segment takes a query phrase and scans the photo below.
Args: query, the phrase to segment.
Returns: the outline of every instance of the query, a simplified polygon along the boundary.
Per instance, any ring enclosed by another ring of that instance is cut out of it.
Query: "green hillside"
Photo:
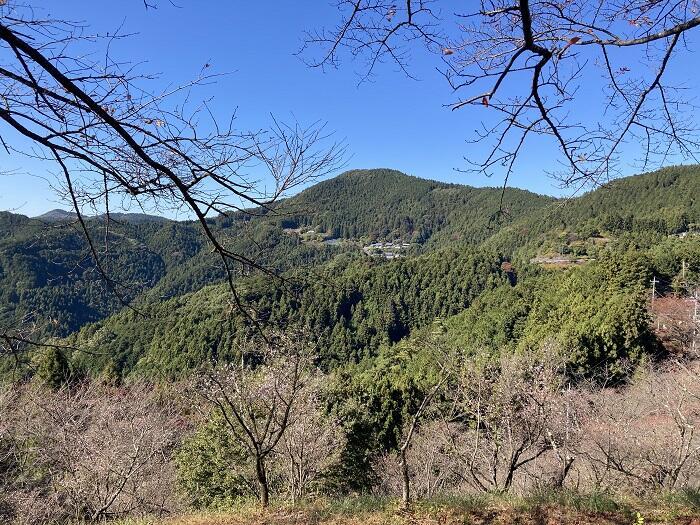
[[[165,221],[149,216],[134,214],[118,214],[111,226],[109,268],[117,287],[113,291],[100,279],[83,238],[70,213],[55,210],[35,220],[6,212],[0,216],[0,322],[7,324],[33,313],[45,324],[45,333],[62,336],[117,311],[126,303],[139,299],[156,301],[197,290],[204,286],[221,281],[224,276],[218,260],[211,255],[197,226],[188,222]],[[438,230],[450,227],[463,239],[479,242],[493,233],[491,217],[499,210],[500,192],[492,189],[480,189],[430,182],[389,170],[363,170],[350,172],[319,184],[282,203],[273,211],[255,210],[212,219],[212,227],[232,251],[243,254],[266,266],[281,272],[300,267],[310,267],[328,260],[341,252],[359,252],[363,244],[371,240],[402,238],[420,245]],[[513,189],[507,193],[519,215],[525,215],[551,199]],[[304,226],[324,232],[325,237],[341,237],[354,242],[342,244],[311,242],[284,229]],[[96,239],[103,245],[102,219],[98,217],[89,221]]]
[[[582,232],[596,216],[596,209],[612,209],[631,218],[629,231],[600,229],[592,234],[620,235],[601,247],[588,264],[565,271],[551,271],[525,262],[510,270],[513,252],[491,248],[510,232],[504,227],[489,238],[486,222],[470,232],[487,238],[484,244],[457,242],[458,211],[449,212],[434,238],[423,245],[426,253],[391,261],[368,257],[346,246],[344,253],[321,265],[296,265],[284,275],[286,282],[251,276],[239,281],[240,294],[261,322],[274,326],[304,326],[319,344],[323,366],[333,368],[376,356],[382,346],[391,345],[432,324],[435,319],[444,319],[450,341],[476,353],[535,348],[552,338],[576,355],[571,364],[581,375],[600,365],[612,370],[624,360],[634,361],[658,351],[658,343],[648,327],[646,287],[652,274],[658,278],[658,290],[670,290],[682,279],[695,279],[700,272],[700,246],[696,235],[683,239],[673,234],[689,229],[697,212],[694,199],[681,196],[671,204],[687,218],[685,225],[668,229],[668,208],[654,206],[661,200],[671,201],[674,185],[684,189],[693,182],[694,170],[680,170],[669,175],[663,172],[630,178],[588,194],[562,208],[562,221],[545,223],[551,199],[518,221],[541,225],[543,238],[558,236],[561,229]],[[228,291],[222,284],[164,302],[152,301],[144,312],[125,311],[101,323],[89,326],[70,339],[71,345],[104,354],[99,359],[81,358],[79,366],[95,372],[109,366],[127,374],[135,370],[172,376],[185,372],[212,358],[234,355],[234,341],[252,330],[247,317],[237,312],[231,318]],[[302,193],[297,200],[317,198],[323,203],[316,215],[296,216],[294,227],[333,228],[318,221],[322,211],[335,222],[350,199],[378,194],[359,183],[390,185],[383,190],[392,208],[417,215],[431,209],[426,203],[436,194],[463,192],[465,198],[475,192],[496,207],[491,190],[476,190],[418,180],[412,191],[398,181],[414,182],[394,172],[352,172]],[[253,228],[257,232],[268,231],[271,254],[296,238],[298,250],[315,244],[301,241],[298,234],[282,233],[272,225],[279,217],[268,217]],[[356,219],[370,235],[401,233],[386,230],[388,213],[379,216],[363,214]],[[620,239],[631,232],[652,238],[646,247],[632,251]],[[535,235],[514,246],[516,251],[543,245]],[[633,198],[621,198],[628,192],[645,194],[644,206],[635,206]],[[337,191],[339,204],[329,211],[331,190]],[[321,243],[318,249],[336,250]],[[619,197],[621,206],[612,205]]]
[[[474,243],[482,241],[493,234],[499,212],[503,209],[508,212],[502,219],[509,221],[524,217],[554,200],[550,198],[515,189],[482,188],[436,182],[409,176],[395,170],[377,169],[351,171],[333,179],[317,184],[285,203],[281,210],[284,215],[283,224],[292,229],[300,226],[315,227],[335,238],[353,238],[368,237],[372,239],[400,238],[413,242],[424,243],[440,231],[447,231],[446,239],[453,235],[457,239]]]
[[[324,358],[329,366],[373,355],[382,344],[399,341],[417,328],[464,310],[485,290],[543,271],[528,264],[530,257],[551,253],[577,254],[587,260],[632,247],[647,250],[664,243],[671,236],[694,231],[700,218],[700,205],[695,197],[700,189],[698,167],[680,167],[623,179],[566,202],[515,189],[475,188],[420,179],[392,170],[356,170],[320,183],[279,204],[274,210],[257,210],[211,219],[212,227],[232,250],[244,254],[285,275],[288,284],[254,276],[239,277],[239,288],[261,321],[278,324],[301,323],[311,328],[325,348]],[[196,225],[188,223],[138,218],[115,222],[110,233],[109,269],[122,297],[136,306],[136,311],[125,310],[110,320],[89,326],[72,339],[76,344],[99,341],[101,353],[112,357],[88,365],[93,370],[110,361],[126,373],[149,362],[170,363],[171,373],[195,367],[205,357],[229,351],[230,335],[219,316],[203,312],[227,312],[228,304],[223,287],[207,288],[223,280],[221,268],[208,249]],[[122,310],[124,305],[96,271],[80,231],[69,220],[45,221],[3,212],[0,216],[0,320],[6,327],[31,314],[39,321],[45,335],[62,337]],[[660,287],[670,289],[682,263],[677,247],[670,252]],[[375,241],[387,241],[399,261],[386,261],[387,253],[371,247]],[[103,233],[99,217],[88,222],[98,240]],[[516,272],[504,272],[500,266],[505,260],[516,263]],[[232,320],[238,333],[244,329],[245,315]]]
[[[653,172],[615,180],[595,190],[573,199],[553,203],[504,227],[490,239],[489,244],[498,249],[513,251],[525,247],[524,253],[531,256],[539,252],[559,251],[562,245],[583,244],[591,237],[603,238],[632,237],[646,245],[652,244],[665,236],[694,230],[700,221],[700,166],[681,166],[666,168]]]
[[[93,262],[82,232],[73,223],[53,223],[49,225],[42,221],[2,212],[0,216],[0,323],[9,324],[28,315],[37,318],[47,334],[64,335],[73,331],[86,323],[100,319],[120,309],[124,302],[131,302],[161,279],[166,273],[197,253],[202,246],[198,232],[190,224],[160,223],[144,224],[114,223],[106,240],[98,222],[91,222],[90,226],[101,248],[106,241],[111,251],[106,259],[106,269],[115,283],[105,283]]]
[[[354,255],[339,257],[309,275],[299,271],[286,274],[287,282],[253,277],[239,281],[241,298],[262,322],[276,326],[302,326],[309,330],[321,348],[320,358],[327,369],[373,356],[381,345],[396,343],[416,328],[429,325],[435,318],[453,315],[463,310],[482,292],[506,283],[508,278],[501,268],[502,259],[498,256],[474,249],[443,249],[429,254],[390,262]],[[205,288],[192,294],[145,306],[140,311],[126,310],[104,321],[87,326],[69,339],[71,346],[87,350],[87,354],[79,356],[80,365],[97,372],[109,365],[126,374],[135,370],[174,376],[192,369],[210,359],[236,355],[233,340],[248,335],[253,328],[246,316],[236,310],[231,315],[230,292],[224,284]]]

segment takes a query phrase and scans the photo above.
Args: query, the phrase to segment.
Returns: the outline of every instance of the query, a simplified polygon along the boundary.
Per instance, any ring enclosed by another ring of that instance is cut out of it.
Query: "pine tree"
[[[62,351],[56,347],[49,347],[38,359],[38,364],[36,373],[36,377],[44,384],[53,389],[58,389],[70,379],[70,367],[68,361]]]

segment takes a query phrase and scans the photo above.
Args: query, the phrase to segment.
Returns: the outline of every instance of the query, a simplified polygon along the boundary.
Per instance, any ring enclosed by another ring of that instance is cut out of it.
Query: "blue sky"
[[[477,147],[466,143],[465,139],[479,124],[481,107],[454,112],[442,106],[454,100],[445,81],[434,68],[434,60],[417,49],[412,67],[421,80],[412,80],[397,72],[393,66],[380,67],[373,81],[358,84],[360,64],[347,62],[338,70],[323,71],[307,67],[295,54],[301,44],[304,30],[335,23],[338,16],[335,7],[327,1],[215,2],[176,1],[177,7],[164,0],[160,0],[158,10],[146,10],[140,0],[103,1],[49,0],[31,3],[58,17],[84,21],[97,32],[112,31],[123,23],[123,31],[137,33],[113,47],[115,55],[135,61],[145,61],[141,71],[159,72],[162,84],[183,82],[194,77],[207,62],[216,72],[231,72],[203,92],[202,96],[214,95],[214,111],[223,116],[236,109],[241,128],[254,128],[269,125],[271,113],[284,119],[293,115],[302,122],[326,121],[338,138],[345,139],[350,153],[348,168],[390,167],[421,177],[480,186],[501,184],[500,179],[455,171],[466,166],[463,158],[478,155]],[[34,215],[66,204],[58,202],[43,176],[46,168],[1,152],[2,171],[17,169],[19,174],[0,176],[0,209],[10,209],[28,215]],[[551,164],[552,151],[535,142],[521,159],[510,185],[538,192],[559,195],[567,194],[543,173]],[[694,91],[698,85],[696,57],[689,55],[675,61],[671,73],[687,82]],[[582,93],[583,105],[600,91],[600,86],[591,85],[590,94]],[[629,165],[624,172],[631,174],[635,171]],[[27,171],[40,177],[27,177]],[[683,78],[692,71],[694,78]]]

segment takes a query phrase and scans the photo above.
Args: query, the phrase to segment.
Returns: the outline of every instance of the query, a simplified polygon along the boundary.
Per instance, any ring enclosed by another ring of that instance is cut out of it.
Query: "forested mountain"
[[[436,233],[444,230],[455,239],[471,242],[479,242],[493,234],[501,219],[505,222],[525,216],[555,200],[518,189],[479,188],[436,182],[409,176],[394,170],[377,169],[350,171],[331,180],[319,183],[286,202],[282,206],[285,227],[296,228],[300,226],[315,227],[335,238],[354,238],[367,237],[374,239],[400,238],[413,242],[424,243]]]
[[[505,226],[490,239],[489,245],[501,250],[512,251],[525,247],[527,255],[548,250],[558,252],[562,245],[595,237],[601,238],[631,235],[638,241],[650,240],[697,229],[700,218],[700,166],[676,166],[645,174],[615,180],[577,198],[555,202],[515,221],[510,225]]]
[[[148,292],[142,299],[158,300],[193,291],[222,280],[224,276],[218,260],[210,254],[197,225],[189,222],[177,222],[142,214],[114,214],[110,223],[109,254],[105,259],[115,284],[112,290],[100,277],[72,213],[55,210],[35,219],[4,212],[0,218],[0,321],[9,323],[29,314],[37,315],[46,322],[45,333],[61,336],[112,313]],[[255,210],[212,219],[211,226],[224,238],[231,249],[277,271],[313,266],[346,251],[358,252],[363,244],[374,240],[400,238],[420,244],[440,229],[449,228],[460,238],[477,242],[494,233],[492,217],[499,211],[501,190],[473,188],[427,181],[389,170],[358,170],[319,184],[280,204],[273,210]],[[508,190],[504,198],[517,218],[552,200],[519,190]],[[316,229],[329,238],[341,237],[354,242],[347,244],[309,242],[284,228]],[[103,217],[93,217],[88,223],[102,243]]]
[[[515,189],[474,188],[419,179],[391,170],[356,170],[318,184],[268,210],[252,210],[210,220],[211,225],[235,252],[244,254],[281,273],[282,281],[240,271],[237,284],[242,297],[259,320],[277,325],[304,325],[323,347],[322,358],[327,368],[375,355],[382,345],[395,343],[438,318],[472,319],[461,324],[473,328],[494,315],[517,330],[540,324],[553,332],[569,310],[560,306],[568,303],[570,282],[558,275],[541,277],[542,269],[527,263],[531,256],[551,252],[573,252],[612,261],[632,247],[642,254],[664,244],[672,236],[694,231],[700,216],[698,167],[682,167],[621,179],[566,203]],[[69,217],[51,222],[3,212],[0,216],[0,322],[8,326],[30,315],[39,320],[43,335],[62,337],[89,325],[70,339],[74,346],[88,345],[102,357],[95,359],[79,358],[80,365],[94,371],[108,366],[127,374],[133,370],[161,371],[173,376],[196,366],[207,358],[231,352],[231,341],[250,329],[247,315],[226,316],[230,308],[222,270],[208,249],[196,224],[139,216],[114,221],[110,228],[107,267],[114,284],[104,283],[95,267],[81,233]],[[630,278],[621,289],[610,283],[599,263],[573,272],[586,306],[592,297],[618,297],[619,304],[640,304],[647,277]],[[690,261],[684,271],[693,273],[695,236],[662,251],[667,259],[653,267],[644,262],[638,276],[646,276],[652,271],[662,277],[660,289],[673,287],[682,260]],[[366,245],[376,241],[395,242],[398,260],[367,256]],[[520,337],[492,334],[487,337],[470,333],[455,340],[521,341]],[[563,294],[550,311],[565,309],[553,318],[543,310],[544,297]],[[98,216],[87,221],[99,240],[103,234],[104,222]],[[600,323],[617,307],[597,305]],[[652,345],[640,332],[638,348],[650,349]],[[496,298],[518,312],[494,308]],[[542,341],[543,334],[523,336],[522,341]],[[592,340],[582,345],[589,350],[602,344]],[[577,316],[571,326],[586,326]],[[469,318],[474,307],[481,315]],[[99,321],[121,310],[114,318]]]

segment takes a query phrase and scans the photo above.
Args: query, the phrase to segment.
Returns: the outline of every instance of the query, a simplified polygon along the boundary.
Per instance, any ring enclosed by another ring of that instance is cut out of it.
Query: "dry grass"
[[[644,524],[700,525],[700,508],[697,501],[666,497],[653,501],[615,502],[607,498],[594,496],[576,497],[558,495],[554,497],[543,497],[523,499],[507,499],[499,497],[484,497],[436,502],[419,502],[408,512],[400,510],[394,500],[370,498],[356,498],[291,506],[276,506],[264,511],[251,504],[244,504],[232,510],[184,515],[165,519],[123,522],[119,525],[468,525],[636,525],[642,517]]]

